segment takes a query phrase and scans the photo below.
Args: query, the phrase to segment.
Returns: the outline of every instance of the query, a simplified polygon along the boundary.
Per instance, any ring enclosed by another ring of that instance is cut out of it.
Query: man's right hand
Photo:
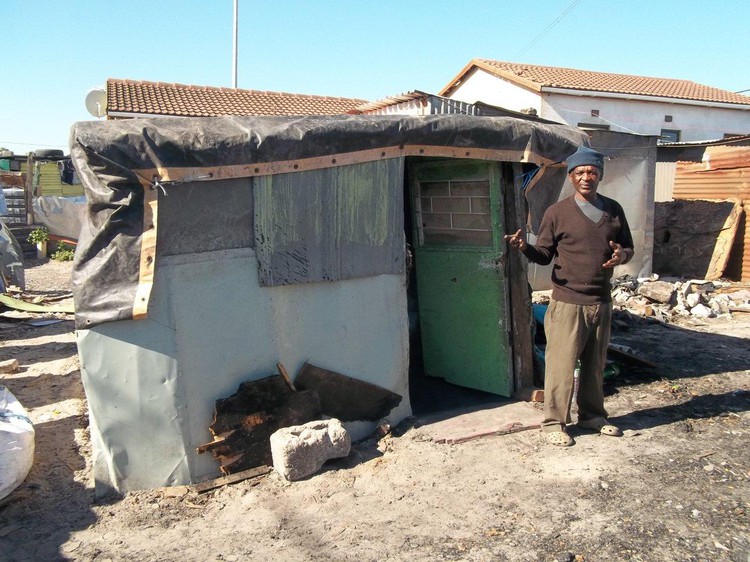
[[[521,251],[525,251],[527,244],[521,235],[521,228],[515,234],[511,235],[505,235],[504,238],[509,244],[511,247],[516,248]]]

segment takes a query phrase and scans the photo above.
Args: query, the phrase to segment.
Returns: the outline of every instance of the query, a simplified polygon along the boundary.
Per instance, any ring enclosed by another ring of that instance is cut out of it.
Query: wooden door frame
[[[509,347],[512,358],[513,374],[513,397],[522,400],[529,400],[531,393],[534,389],[533,362],[533,317],[528,277],[528,261],[519,251],[510,250],[506,262],[505,278],[508,285],[507,295],[509,300],[508,308],[512,328],[509,333]],[[523,181],[523,172],[521,163],[501,162],[501,194],[504,200],[506,234],[511,234],[520,228],[526,233],[527,205],[522,187]]]

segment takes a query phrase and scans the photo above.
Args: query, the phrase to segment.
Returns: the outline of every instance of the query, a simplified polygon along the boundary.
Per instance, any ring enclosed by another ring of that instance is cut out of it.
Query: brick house
[[[647,77],[480,59],[473,59],[438,93],[442,96],[470,103],[479,101],[517,111],[527,112],[543,118],[587,129],[604,130],[658,136],[664,142],[698,141],[750,134],[750,97],[686,80]]]

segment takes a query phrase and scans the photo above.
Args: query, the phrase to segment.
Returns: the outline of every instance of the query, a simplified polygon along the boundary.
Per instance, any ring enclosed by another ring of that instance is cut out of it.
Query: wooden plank
[[[197,484],[192,488],[198,493],[203,493],[224,486],[240,482],[251,478],[255,478],[262,476],[271,472],[272,468],[266,465],[264,465],[250,469]]]
[[[651,368],[657,368],[656,364],[627,352],[616,348],[610,345],[607,350],[607,354],[617,359],[627,363],[634,364]]]
[[[314,391],[319,395],[322,413],[343,421],[357,421],[362,420],[377,421],[384,417],[402,401],[401,396],[386,389],[370,383],[305,363],[296,378],[297,387],[302,390]]]
[[[743,212],[742,201],[735,199],[733,208],[727,217],[725,222],[718,234],[711,259],[705,278],[711,280],[720,279],[725,273]]]
[[[251,164],[205,167],[192,167],[156,168],[133,170],[138,176],[148,177],[159,176],[163,182],[181,182],[204,181],[297,172],[341,166],[383,159],[410,156],[438,157],[513,162],[531,162],[539,165],[552,166],[559,164],[530,151],[486,149],[448,146],[410,145],[395,146],[293,160]]]
[[[157,202],[158,196],[157,187],[149,184],[146,179],[140,178],[144,194],[143,215],[143,232],[141,238],[141,245],[139,275],[139,280],[133,306],[133,319],[146,319],[148,306],[153,285],[154,268],[156,256],[157,222]]]
[[[276,365],[278,369],[280,374],[291,391],[296,392],[296,388],[288,374],[288,373],[283,364],[279,362]]]
[[[30,225],[34,225],[34,217],[32,201],[33,201],[34,189],[35,166],[34,161],[34,153],[29,153],[27,160],[27,167],[26,184],[24,194],[25,198],[26,218],[26,224]]]
[[[509,303],[508,312],[511,321],[510,344],[513,360],[513,385],[514,395],[518,398],[527,393],[529,389],[534,387],[532,326],[534,322],[528,281],[528,262],[519,251],[512,249],[503,241],[507,254],[506,287]],[[526,209],[524,193],[521,188],[522,168],[519,163],[503,166],[503,182],[504,214],[505,234],[513,233],[520,228],[526,230]],[[511,178],[516,178],[514,182]]]
[[[225,474],[235,473],[259,466],[272,464],[270,437],[279,428],[303,424],[320,418],[321,411],[319,396],[313,391],[292,392],[280,376],[276,375],[242,383],[234,395],[216,401],[213,419],[209,429],[215,441],[200,445],[196,449],[197,453],[208,452],[221,463],[220,469]]]

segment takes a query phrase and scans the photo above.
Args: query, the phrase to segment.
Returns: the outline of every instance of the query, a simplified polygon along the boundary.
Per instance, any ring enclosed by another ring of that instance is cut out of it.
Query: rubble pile
[[[647,278],[636,278],[627,275],[614,279],[612,295],[614,306],[645,317],[652,317],[660,321],[669,322],[680,317],[711,318],[731,318],[733,313],[750,313],[750,289],[738,287],[736,283],[720,281],[692,280],[674,280],[660,279],[657,274]]]

